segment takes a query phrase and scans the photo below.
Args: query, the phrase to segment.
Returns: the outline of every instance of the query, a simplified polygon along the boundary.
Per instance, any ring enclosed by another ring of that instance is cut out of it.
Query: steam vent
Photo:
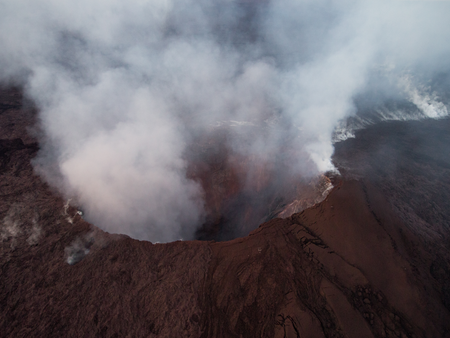
[[[104,337],[281,338],[450,337],[450,19],[450,2],[434,0],[399,1],[269,0],[138,0],[90,1],[0,0],[0,337]]]

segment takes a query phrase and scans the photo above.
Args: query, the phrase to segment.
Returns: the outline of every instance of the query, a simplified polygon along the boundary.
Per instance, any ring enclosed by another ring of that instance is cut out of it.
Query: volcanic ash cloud
[[[107,231],[125,233],[135,238],[163,241],[192,238],[195,230],[205,217],[203,195],[200,185],[186,177],[187,159],[185,155],[194,140],[218,125],[254,125],[265,131],[250,138],[226,139],[230,151],[271,161],[270,155],[296,148],[297,157],[291,159],[292,171],[309,178],[331,168],[332,134],[339,122],[356,113],[354,98],[358,95],[383,95],[397,98],[403,95],[400,87],[389,93],[374,79],[380,64],[394,64],[383,80],[397,78],[409,71],[422,75],[409,78],[417,79],[448,71],[450,26],[446,17],[449,7],[447,3],[395,1],[373,3],[369,1],[270,1],[261,3],[232,1],[217,2],[184,0],[132,1],[89,1],[1,0],[0,5],[0,81],[21,85],[38,107],[42,131],[41,150],[34,163],[37,171],[68,198],[75,198],[84,210],[86,218]]]

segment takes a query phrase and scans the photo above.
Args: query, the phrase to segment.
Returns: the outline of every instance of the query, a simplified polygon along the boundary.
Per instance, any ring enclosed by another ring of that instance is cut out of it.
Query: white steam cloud
[[[201,187],[187,178],[185,153],[192,139],[224,121],[271,125],[261,137],[256,136],[242,144],[231,141],[229,146],[241,153],[264,157],[275,152],[289,139],[289,147],[303,149],[301,157],[292,159],[293,170],[307,176],[331,169],[332,139],[333,131],[342,120],[356,113],[354,97],[375,88],[380,92],[387,91],[376,81],[371,81],[381,65],[393,65],[386,78],[401,78],[407,69],[429,76],[449,70],[450,42],[449,2],[413,1],[287,0],[270,1],[138,0],[79,1],[49,0],[0,0],[0,82],[22,84],[40,109],[40,120],[44,133],[41,152],[35,163],[37,170],[68,197],[75,196],[85,212],[86,218],[107,231],[125,233],[136,238],[165,241],[191,237],[204,216]],[[402,88],[391,86],[395,92],[388,95],[402,96]]]

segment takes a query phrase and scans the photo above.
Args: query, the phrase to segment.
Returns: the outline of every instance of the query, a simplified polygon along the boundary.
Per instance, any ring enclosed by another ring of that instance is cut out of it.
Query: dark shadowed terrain
[[[335,188],[323,202],[285,219],[275,218],[261,225],[247,236],[223,242],[191,241],[157,244],[106,233],[84,221],[78,212],[34,174],[30,161],[40,149],[30,128],[37,120],[32,105],[23,102],[19,90],[1,89],[0,95],[0,337],[430,337],[450,337],[450,250],[449,246],[450,148],[450,120],[382,123],[358,132],[356,138],[337,144],[334,159],[343,176],[331,177]]]

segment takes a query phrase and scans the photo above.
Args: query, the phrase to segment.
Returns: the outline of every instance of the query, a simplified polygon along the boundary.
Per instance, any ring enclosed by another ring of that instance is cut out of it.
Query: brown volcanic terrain
[[[386,163],[388,169],[368,155],[363,141],[338,144],[336,162],[342,168],[343,176],[334,178],[335,188],[322,203],[285,219],[275,219],[263,224],[247,236],[225,242],[190,241],[159,244],[134,240],[126,236],[108,234],[85,222],[73,207],[66,207],[64,201],[34,174],[30,161],[36,155],[38,145],[25,129],[35,122],[35,113],[31,107],[23,107],[20,92],[15,90],[0,90],[0,228],[1,242],[0,265],[0,335],[4,337],[332,337],[445,337],[450,335],[450,319],[448,295],[449,268],[446,204],[442,204],[448,193],[448,168],[440,162],[419,163],[402,168],[391,168],[392,162]],[[426,176],[418,176],[420,166],[442,168]],[[441,181],[442,196],[429,187]],[[432,210],[422,202],[430,198],[436,199]],[[351,160],[363,164],[353,170],[347,168]],[[383,139],[389,136],[368,130]],[[363,175],[372,171],[374,176],[368,178]]]

